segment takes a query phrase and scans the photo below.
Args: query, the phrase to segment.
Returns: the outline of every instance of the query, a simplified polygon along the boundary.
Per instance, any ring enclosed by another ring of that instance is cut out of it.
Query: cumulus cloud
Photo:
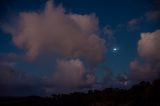
[[[61,6],[57,6],[57,7],[53,5],[52,1],[48,1],[45,6],[45,10],[39,13],[33,12],[26,12],[20,13],[20,16],[16,27],[11,27],[9,26],[4,28],[5,30],[13,36],[13,40],[14,44],[18,47],[26,50],[26,56],[30,58],[31,59],[35,59],[38,55],[43,53],[46,52],[50,52],[57,53],[61,56],[66,57],[84,57],[88,59],[88,60],[96,63],[102,60],[102,58],[105,48],[104,44],[104,40],[100,38],[97,34],[98,26],[98,21],[97,17],[93,14],[89,14],[83,15],[71,13],[66,13],[63,7]]]
[[[94,83],[95,83],[95,76],[92,74],[87,73],[87,70],[85,68],[83,62],[78,59],[72,59],[70,60],[58,60],[57,63],[57,67],[55,73],[53,75],[53,80],[55,84],[55,85],[59,86],[72,87],[77,87],[81,86],[90,85]]]
[[[141,33],[141,38],[138,42],[138,52],[141,58],[142,57],[144,60],[144,62],[141,62],[137,60],[133,61],[130,63],[131,73],[131,79],[138,80],[147,80],[154,79],[160,77],[160,54],[159,56],[160,52],[160,41],[159,43],[160,39],[160,31],[159,29],[153,32],[143,33]]]
[[[146,59],[153,60],[158,60],[159,62],[160,58],[160,54],[159,56],[160,52],[160,41],[159,43],[160,39],[160,30],[155,30],[157,31],[145,33],[141,33],[141,38],[138,42],[138,52],[140,55],[142,57]]]
[[[150,11],[145,14],[147,20],[150,21],[155,21],[160,20],[160,11],[156,10],[154,11]]]
[[[94,83],[96,79],[92,72],[87,69],[83,63],[86,62],[90,70],[98,63],[102,61],[104,53],[106,50],[105,45],[105,41],[99,37],[99,32],[98,19],[95,14],[85,14],[67,13],[62,6],[55,6],[51,0],[46,3],[44,10],[40,12],[21,12],[14,25],[7,25],[2,28],[8,33],[12,35],[12,39],[14,44],[25,52],[24,58],[25,58],[31,61],[40,58],[40,56],[45,54],[49,55],[53,55],[49,57],[56,56],[55,60],[57,60],[57,64],[54,66],[53,64],[53,70],[55,66],[56,67],[53,71],[53,75],[51,78],[47,78],[43,81],[47,84],[45,90],[52,91],[56,88],[52,86],[56,86],[71,87],[76,87],[89,86]],[[14,56],[9,56],[13,57],[14,60]]]

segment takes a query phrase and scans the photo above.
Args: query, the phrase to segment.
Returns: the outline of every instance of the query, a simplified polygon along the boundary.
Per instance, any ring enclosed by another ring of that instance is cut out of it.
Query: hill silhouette
[[[88,93],[78,92],[67,94],[52,95],[51,97],[41,97],[37,96],[19,97],[1,97],[0,100],[0,106],[160,106],[160,79],[157,79],[151,82],[147,82],[143,81],[133,86],[129,89],[109,88],[107,88],[103,90],[89,90]]]

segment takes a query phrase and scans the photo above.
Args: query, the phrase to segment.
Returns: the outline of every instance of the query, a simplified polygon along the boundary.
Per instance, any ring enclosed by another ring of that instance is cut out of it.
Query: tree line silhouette
[[[160,106],[160,79],[157,79],[151,82],[147,82],[143,81],[133,86],[129,89],[109,88],[107,88],[103,90],[90,90],[86,93],[82,92],[76,92],[68,94],[62,94],[54,95],[54,94],[50,97],[31,96],[25,97],[1,97],[0,100],[0,106]]]

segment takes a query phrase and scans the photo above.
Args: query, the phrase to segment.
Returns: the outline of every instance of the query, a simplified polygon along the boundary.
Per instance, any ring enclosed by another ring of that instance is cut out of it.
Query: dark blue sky
[[[94,70],[93,75],[94,73],[98,80],[103,80],[106,75],[105,74],[107,70],[111,70],[112,74],[115,76],[122,74],[127,76],[130,72],[130,63],[136,59],[140,61],[143,60],[139,54],[137,50],[138,46],[138,42],[141,38],[140,35],[144,32],[153,32],[156,30],[160,29],[160,14],[159,10],[160,12],[159,4],[160,6],[159,0],[54,0],[54,4],[58,5],[62,5],[64,9],[66,14],[73,13],[84,15],[87,14],[95,14],[98,20],[99,24],[98,33],[99,33],[99,37],[103,39],[106,43],[105,44],[106,50],[102,61],[97,64],[96,67],[92,68],[84,61],[84,63],[88,69]],[[33,12],[40,13],[44,11],[46,0],[0,0],[0,28],[1,26],[0,35],[0,53],[1,57],[5,56],[11,53],[22,56],[22,58],[25,53],[25,49],[19,48],[13,43],[13,36],[9,33],[5,33],[2,28],[7,24],[15,26],[19,18],[19,14],[23,12],[28,12],[32,13]],[[56,66],[56,62],[57,54],[50,57],[44,53],[37,59],[31,62],[20,60],[16,61],[12,60],[6,62],[14,65],[12,66],[17,70],[24,72],[27,74],[38,77],[47,77],[51,75],[52,71]],[[0,61],[2,63],[6,63],[5,58]],[[155,15],[156,18],[149,18],[153,16]],[[156,11],[157,14],[151,14]],[[118,50],[114,50],[115,47]]]

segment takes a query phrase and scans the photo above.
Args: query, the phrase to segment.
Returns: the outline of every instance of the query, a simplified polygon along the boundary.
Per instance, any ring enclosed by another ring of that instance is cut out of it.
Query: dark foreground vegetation
[[[152,83],[143,81],[127,90],[125,89],[119,89],[107,88],[101,91],[97,90],[91,91],[91,90],[86,93],[82,93],[78,92],[69,94],[53,95],[50,97],[40,97],[36,96],[22,97],[1,97],[0,100],[0,106],[160,106],[160,79],[156,80],[155,79]]]

